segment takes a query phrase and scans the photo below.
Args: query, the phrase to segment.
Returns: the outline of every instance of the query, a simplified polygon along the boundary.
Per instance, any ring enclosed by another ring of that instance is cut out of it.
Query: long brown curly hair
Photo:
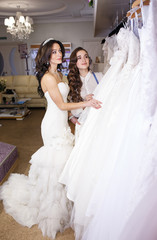
[[[77,64],[77,52],[82,50],[86,52],[88,55],[88,53],[84,48],[80,47],[78,47],[72,52],[70,56],[69,71],[67,78],[68,78],[69,84],[70,89],[68,97],[69,101],[76,102],[78,102],[83,101],[83,97],[82,99],[80,92],[81,94],[81,88],[83,83],[82,82],[80,77],[79,70],[77,67],[76,62]]]

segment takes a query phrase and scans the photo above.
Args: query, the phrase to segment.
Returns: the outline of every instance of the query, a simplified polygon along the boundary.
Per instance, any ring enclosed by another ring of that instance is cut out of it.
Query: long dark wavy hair
[[[68,97],[69,101],[76,102],[77,102],[83,101],[83,97],[82,99],[80,92],[81,94],[81,88],[83,83],[82,82],[80,76],[79,70],[76,64],[77,62],[77,52],[82,50],[86,52],[88,55],[88,53],[84,48],[80,47],[78,47],[71,53],[70,58],[69,69],[69,73],[67,77],[69,82],[69,85],[70,89]]]
[[[37,89],[38,92],[41,97],[45,96],[44,95],[44,93],[41,87],[41,80],[43,76],[48,70],[50,65],[50,61],[52,50],[52,48],[53,44],[57,43],[60,46],[62,54],[62,62],[64,57],[65,53],[65,50],[63,45],[60,41],[51,39],[53,40],[50,40],[45,43],[45,41],[41,43],[41,44],[36,57],[35,59],[36,65],[36,77],[38,81],[39,85]],[[60,64],[58,64],[57,69],[59,71],[61,71],[62,65],[62,63]]]

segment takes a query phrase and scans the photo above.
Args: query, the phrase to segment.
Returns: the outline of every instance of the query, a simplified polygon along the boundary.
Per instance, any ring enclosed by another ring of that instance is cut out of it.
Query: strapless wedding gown
[[[71,213],[71,204],[66,196],[65,187],[61,184],[57,182],[71,151],[73,146],[73,136],[68,125],[68,120],[67,111],[61,111],[52,100],[48,92],[46,92],[45,96],[47,100],[47,109],[41,125],[41,131],[44,145],[36,152],[32,156],[30,162],[31,164],[28,176],[21,174],[11,174],[7,182],[4,183],[0,189],[0,199],[3,200],[5,211],[13,217],[16,221],[24,226],[30,227],[37,223],[44,236],[48,236],[54,239],[57,232],[62,231],[69,226],[69,222]],[[66,103],[69,90],[68,84],[61,82],[58,86],[64,100]]]

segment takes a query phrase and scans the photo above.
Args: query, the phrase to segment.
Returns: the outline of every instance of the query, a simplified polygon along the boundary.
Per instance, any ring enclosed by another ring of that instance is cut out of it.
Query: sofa
[[[27,98],[31,98],[31,100],[27,102],[27,106],[30,107],[46,107],[46,100],[43,96],[43,98],[41,98],[37,91],[38,83],[38,82],[35,76],[33,75],[17,75],[13,76],[6,76],[2,77],[6,80],[6,88],[9,89],[15,89],[15,91],[18,97],[18,99]],[[67,83],[67,77],[65,76],[63,76],[63,81],[66,81]]]

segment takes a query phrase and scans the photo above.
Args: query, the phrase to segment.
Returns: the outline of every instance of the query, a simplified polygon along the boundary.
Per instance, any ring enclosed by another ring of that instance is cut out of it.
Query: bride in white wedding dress
[[[41,131],[44,145],[36,152],[32,156],[30,161],[31,165],[28,176],[21,174],[11,174],[7,182],[2,185],[0,189],[0,199],[3,200],[5,211],[13,217],[16,221],[24,226],[30,227],[37,223],[44,236],[48,236],[54,239],[58,231],[62,232],[65,228],[69,227],[69,223],[71,212],[71,204],[66,195],[65,187],[58,182],[59,177],[68,158],[73,146],[73,137],[68,124],[68,114],[67,110],[71,110],[80,108],[89,107],[100,108],[100,102],[94,99],[87,101],[76,103],[67,103],[67,97],[69,90],[67,83],[61,81],[61,75],[58,71],[62,62],[65,52],[63,44],[60,41],[49,39],[41,44],[36,59],[37,78],[39,82],[38,90],[41,96],[45,95],[47,102],[47,109],[41,125]]]

